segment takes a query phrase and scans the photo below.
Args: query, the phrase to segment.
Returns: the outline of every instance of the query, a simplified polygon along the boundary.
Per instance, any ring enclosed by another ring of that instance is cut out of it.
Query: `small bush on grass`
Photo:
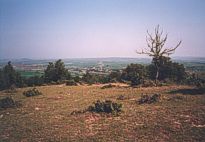
[[[139,104],[144,104],[145,103],[149,104],[153,103],[158,102],[161,96],[160,94],[155,94],[150,96],[148,95],[143,95],[143,93],[141,97],[138,101]]]
[[[38,89],[34,88],[33,88],[31,89],[30,89],[26,91],[23,92],[23,95],[27,97],[35,96],[42,95],[42,94]]]
[[[66,83],[67,86],[76,86],[78,84],[73,80],[68,80]]]
[[[94,103],[94,106],[89,106],[88,111],[99,113],[104,113],[102,112],[107,113],[117,113],[122,111],[121,108],[122,108],[122,104],[115,103],[109,100],[103,101],[102,102],[98,100],[96,100],[98,101]]]
[[[0,108],[12,108],[17,106],[16,103],[12,98],[13,97],[7,97],[0,100]]]

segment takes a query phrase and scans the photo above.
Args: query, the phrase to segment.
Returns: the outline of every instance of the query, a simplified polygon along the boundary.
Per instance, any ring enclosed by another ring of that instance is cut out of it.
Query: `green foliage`
[[[171,59],[167,57],[161,57],[158,62],[159,64],[157,65],[161,68],[159,68],[159,73],[158,80],[160,81],[164,81],[169,79],[171,81],[175,82],[179,82],[184,80],[186,76],[185,68],[184,68],[183,64],[176,63],[171,61]],[[148,75],[150,79],[154,80],[156,76],[155,75],[157,71],[157,69],[156,67],[153,63],[147,67],[147,69]],[[156,58],[152,59],[155,60],[155,59]]]
[[[81,80],[81,79],[78,75],[74,77],[73,76],[73,80],[76,82],[80,82]]]
[[[76,86],[78,84],[73,80],[68,80],[66,83],[67,86]]]
[[[26,91],[23,92],[23,95],[27,97],[38,96],[38,95],[42,95],[42,94],[38,89],[34,88],[30,89]]]
[[[197,74],[194,73],[192,74],[187,75],[187,77],[185,81],[186,84],[195,86],[199,88],[205,88],[205,80],[201,78],[198,77]]]
[[[128,65],[126,69],[123,70],[121,78],[122,80],[131,81],[131,85],[137,85],[142,84],[144,79],[146,75],[146,69],[143,65],[139,64],[131,64],[129,65]]]
[[[98,101],[94,103],[94,106],[89,106],[88,111],[99,113],[103,113],[101,112],[108,113],[117,113],[122,111],[121,108],[122,108],[122,104],[115,103],[109,100],[104,101],[100,102],[102,101],[96,100]]]
[[[90,84],[96,83],[96,77],[88,72],[85,72],[87,73],[83,75],[82,80],[87,83]]]
[[[7,89],[11,87],[13,85],[17,86],[18,87],[23,87],[24,84],[23,79],[20,75],[21,74],[17,73],[11,64],[11,62],[7,62],[9,63],[5,66],[4,66],[2,70],[0,70],[0,90]]]
[[[16,103],[11,97],[7,97],[0,100],[0,108],[12,108],[16,106]]]
[[[92,74],[88,72],[85,72],[87,73],[83,75],[82,80],[83,81],[91,85],[91,84],[98,83],[108,83],[109,81],[109,77],[105,75],[93,74]]]
[[[25,84],[28,86],[38,86],[43,85],[44,81],[44,80],[43,76],[39,77],[40,76],[36,76],[32,77],[25,79]]]
[[[152,95],[151,96],[142,94],[140,99],[138,101],[139,104],[144,104],[145,103],[149,104],[154,103],[158,101],[159,101],[159,100],[161,96],[160,94],[156,94]]]
[[[109,82],[120,82],[121,80],[121,75],[122,75],[120,71],[118,70],[114,71],[113,71],[109,74],[108,78],[109,76]]]
[[[56,82],[60,80],[70,79],[71,77],[70,73],[68,71],[65,67],[64,62],[63,64],[62,60],[57,60],[55,63],[49,62],[49,64],[46,69],[45,72],[45,81],[48,82],[48,83],[53,81]]]

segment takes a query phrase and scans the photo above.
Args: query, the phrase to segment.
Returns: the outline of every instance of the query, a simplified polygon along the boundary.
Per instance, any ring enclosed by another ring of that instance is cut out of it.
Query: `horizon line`
[[[132,59],[152,59],[152,57],[125,57],[121,56],[113,57],[115,56],[112,56],[108,57],[77,57],[61,58],[56,58],[58,57],[50,58],[29,58],[25,57],[19,58],[0,58],[0,60],[18,60],[22,59],[33,60],[54,60],[63,59],[61,60],[70,59],[101,59],[116,58],[122,58],[127,59],[125,58]],[[205,57],[199,56],[171,56],[171,58],[205,58]]]

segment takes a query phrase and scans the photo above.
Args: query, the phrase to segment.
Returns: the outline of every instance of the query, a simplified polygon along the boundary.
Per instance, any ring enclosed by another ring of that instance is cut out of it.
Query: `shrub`
[[[23,87],[24,81],[20,74],[17,72],[16,71],[13,67],[10,61],[9,61],[7,65],[6,65],[1,69],[0,70],[0,90],[3,90],[8,89],[14,85],[17,87]]]
[[[161,96],[160,94],[156,94],[152,95],[151,96],[142,94],[140,99],[138,101],[139,104],[144,104],[145,103],[149,104],[154,103],[158,101],[159,101],[159,100]]]
[[[70,73],[68,71],[65,67],[64,62],[61,60],[57,60],[57,61],[53,63],[54,62],[49,62],[48,66],[47,67],[44,72],[45,78],[44,78],[46,83],[49,83],[53,81],[55,82],[60,81],[67,79],[70,79],[71,77]]]
[[[121,76],[121,80],[130,81],[131,81],[131,86],[135,86],[140,84],[144,82],[143,81],[146,75],[146,69],[143,65],[139,64],[131,64],[127,66],[123,71]]]
[[[35,76],[25,79],[25,82],[27,86],[39,86],[43,84],[44,82],[44,78],[42,75],[41,77],[37,76]]]
[[[81,80],[82,79],[78,76],[76,76],[72,79],[76,82],[80,82]]]
[[[94,103],[94,106],[89,106],[88,111],[99,113],[103,112],[106,113],[117,113],[122,111],[121,108],[122,108],[122,104],[115,103],[109,100],[103,101],[102,102],[98,100],[96,100],[98,101]]]
[[[183,64],[176,63],[171,61],[171,58],[162,56],[157,62],[159,63],[159,74],[158,79],[159,81],[163,81],[167,79],[168,79],[173,82],[181,83],[185,78],[186,74],[185,69]],[[147,68],[147,75],[148,75],[150,79],[155,80],[156,78],[157,69],[155,65],[154,66],[154,62],[156,62],[156,59],[153,59],[152,64],[148,65]]]
[[[14,100],[10,97],[7,97],[0,100],[0,108],[12,108],[16,106],[16,104]]]
[[[73,80],[68,80],[66,83],[67,86],[76,86],[78,84]]]
[[[42,93],[38,90],[35,88],[31,88],[33,89],[30,89],[26,91],[23,92],[23,94],[24,96],[29,97],[33,96],[42,95]]]

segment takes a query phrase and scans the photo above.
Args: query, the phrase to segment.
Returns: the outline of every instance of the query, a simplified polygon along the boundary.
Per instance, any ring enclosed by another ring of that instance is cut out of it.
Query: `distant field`
[[[84,141],[88,142],[93,141],[159,141],[205,141],[205,90],[199,90],[195,88],[187,86],[171,86],[163,87],[141,88],[134,88],[124,85],[114,87],[106,89],[101,89],[101,85],[96,85],[88,86],[84,85],[71,87],[63,85],[55,85],[51,86],[46,86],[36,87],[44,94],[41,96],[27,98],[21,93],[29,88],[18,89],[16,93],[13,96],[14,99],[22,103],[21,107],[12,109],[0,110],[0,141],[10,141],[14,142],[18,141],[27,142],[62,141]],[[100,100],[108,99],[123,104],[123,112],[116,116],[86,112],[86,113],[71,115],[71,111],[85,109],[95,101],[99,99]],[[159,93],[162,95],[160,102],[149,104],[140,105],[136,103],[142,93],[148,94]],[[0,98],[10,95],[7,93],[2,91],[0,94]],[[120,95],[124,95],[127,99],[121,100],[117,99]]]
[[[150,64],[152,59],[148,58],[76,58],[72,59],[62,59],[65,64],[66,68],[70,69],[77,68],[80,70],[85,69],[102,66],[103,69],[108,70],[112,70],[121,69],[125,68],[128,64],[135,63],[146,65]],[[26,77],[26,78],[34,76],[39,76],[43,75],[43,69],[47,66],[49,62],[53,62],[57,60],[53,59],[38,60],[26,59],[19,59],[17,60],[11,60],[13,65],[19,65],[30,66],[34,65],[32,69],[37,69],[42,68],[42,71],[22,71],[21,66],[18,69],[22,76]],[[185,65],[186,71],[192,72],[199,73],[199,77],[202,77],[204,80],[205,64],[205,58],[200,58],[192,57],[188,58],[184,57],[179,57],[177,58],[173,58],[173,61],[180,63]],[[0,59],[0,68],[1,68],[6,65],[9,60],[6,60]],[[72,74],[76,74],[76,72],[71,72]],[[79,74],[82,75],[82,73]]]
[[[39,77],[43,75],[44,73],[41,71],[18,71],[21,75],[23,77],[27,78],[35,76],[39,76]]]

